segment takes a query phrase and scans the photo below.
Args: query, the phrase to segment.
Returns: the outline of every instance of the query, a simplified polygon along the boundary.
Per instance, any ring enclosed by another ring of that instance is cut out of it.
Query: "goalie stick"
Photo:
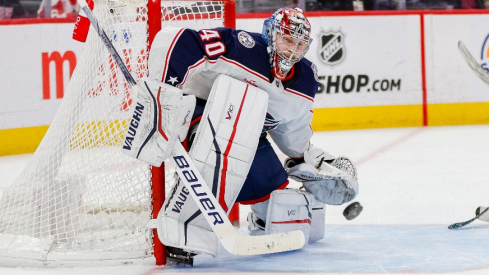
[[[239,233],[230,222],[225,212],[213,195],[208,185],[204,182],[203,178],[193,162],[181,144],[177,142],[170,158],[175,165],[176,170],[185,187],[189,190],[192,197],[195,201],[205,218],[225,249],[232,254],[237,255],[256,255],[274,253],[294,250],[302,248],[305,244],[305,237],[303,231],[297,230],[288,232],[257,236],[250,236]],[[97,20],[89,8],[85,0],[77,0],[105,45],[115,60],[127,81],[133,86],[137,84],[105,32],[99,25]]]
[[[489,210],[489,206],[488,208],[481,212],[473,218],[467,221],[458,223],[455,223],[447,227],[450,229],[457,229],[462,227],[471,223],[477,219]]]
[[[462,41],[458,41],[458,47],[465,61],[479,78],[488,85],[489,85],[489,73],[487,72],[480,66],[476,60],[470,53]]]

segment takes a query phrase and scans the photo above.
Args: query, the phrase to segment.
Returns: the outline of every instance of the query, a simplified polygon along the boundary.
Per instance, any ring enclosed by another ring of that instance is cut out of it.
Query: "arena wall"
[[[312,36],[314,40],[306,57],[316,65],[320,86],[315,99],[314,118],[312,126],[315,131],[367,128],[479,124],[489,124],[489,87],[472,72],[460,54],[457,45],[462,40],[482,67],[486,69],[489,58],[489,27],[489,11],[481,10],[453,11],[331,12],[306,12],[313,27]],[[74,21],[66,20],[36,20],[0,20],[0,36],[3,41],[0,45],[0,71],[3,81],[0,91],[0,139],[2,143],[0,155],[31,153],[37,147],[55,114],[69,82],[69,78],[83,49],[83,44],[71,39]],[[263,19],[269,17],[269,13],[238,14],[236,28],[261,32]]]

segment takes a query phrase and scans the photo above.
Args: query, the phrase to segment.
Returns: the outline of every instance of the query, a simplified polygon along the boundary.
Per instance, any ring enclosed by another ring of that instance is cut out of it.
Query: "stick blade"
[[[467,224],[464,222],[460,222],[462,223],[455,223],[448,226],[448,229],[457,229],[464,226],[465,225]]]
[[[475,217],[470,220],[463,222],[453,224],[448,227],[450,229],[457,229],[466,225],[478,219],[483,215],[489,210],[489,207],[484,209],[481,213],[481,207],[478,207],[476,211],[476,217]]]
[[[463,222],[456,223],[449,226],[448,228],[451,229],[457,229],[462,227],[468,224],[469,224],[474,221],[479,217],[477,215],[476,217],[470,220]]]
[[[239,234],[234,228],[233,231],[228,231],[228,234],[224,234],[222,235],[216,231],[217,236],[220,238],[224,248],[231,254],[244,256],[249,255],[259,255],[276,253],[296,250],[305,246],[305,237],[303,232],[299,230],[273,234],[257,236],[252,236]],[[229,235],[226,237],[220,237],[224,235]]]

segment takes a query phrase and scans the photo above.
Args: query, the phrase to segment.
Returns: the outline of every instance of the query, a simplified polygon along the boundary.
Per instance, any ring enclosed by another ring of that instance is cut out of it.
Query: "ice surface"
[[[196,257],[194,268],[127,265],[114,267],[88,267],[45,269],[0,267],[0,274],[24,275],[91,274],[143,275],[156,274],[220,274],[224,273],[233,274],[296,274],[353,273],[384,274],[409,273],[489,274],[489,224],[481,221],[476,221],[459,230],[447,230],[449,224],[469,220],[475,216],[475,209],[482,205],[489,206],[489,125],[401,128],[339,131],[315,133],[312,143],[335,154],[349,156],[357,166],[361,194],[354,200],[360,202],[364,208],[362,215],[349,222],[341,215],[345,206],[327,206],[325,238],[298,251],[270,255],[239,257],[231,255],[222,249],[218,257],[202,255]],[[27,162],[31,155],[0,157],[0,192],[15,179]],[[241,206],[241,231],[245,232],[247,223],[244,219],[249,208]]]

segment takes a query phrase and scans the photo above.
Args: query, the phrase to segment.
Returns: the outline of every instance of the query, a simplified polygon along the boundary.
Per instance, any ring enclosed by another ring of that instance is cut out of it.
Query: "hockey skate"
[[[198,254],[194,253],[185,251],[184,250],[180,248],[166,246],[166,255],[167,265],[172,265],[193,266],[193,257]]]
[[[257,231],[257,230],[264,231],[265,229],[265,221],[264,221],[256,216],[253,212],[249,212],[248,217],[247,215],[247,220],[249,223],[248,228],[250,232]],[[261,234],[263,234],[262,232]]]

